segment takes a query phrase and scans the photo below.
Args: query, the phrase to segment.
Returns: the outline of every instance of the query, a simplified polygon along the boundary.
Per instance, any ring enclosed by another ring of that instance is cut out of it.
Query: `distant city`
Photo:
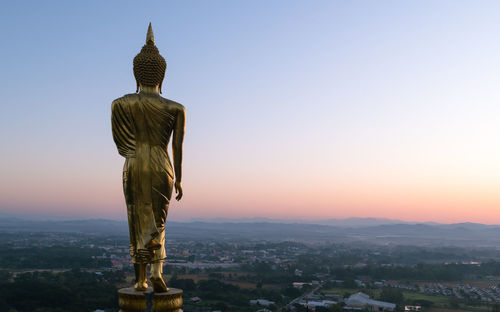
[[[167,259],[164,270],[169,286],[184,289],[184,311],[344,311],[355,310],[388,311],[418,310],[425,311],[490,311],[500,304],[500,271],[499,226],[466,223],[449,225],[439,224],[384,223],[384,219],[352,220],[343,224],[327,225],[292,223],[276,223],[271,220],[248,220],[238,223],[234,220],[182,222],[169,222],[167,232]],[[124,221],[102,220],[43,221],[15,218],[0,218],[0,225],[0,263],[1,311],[117,311],[116,289],[130,284],[133,274],[129,253],[127,227]],[[101,296],[91,301],[84,300],[92,289],[101,289]],[[38,289],[39,297],[31,295],[29,300],[20,300],[29,289]],[[60,296],[69,290],[67,297]]]

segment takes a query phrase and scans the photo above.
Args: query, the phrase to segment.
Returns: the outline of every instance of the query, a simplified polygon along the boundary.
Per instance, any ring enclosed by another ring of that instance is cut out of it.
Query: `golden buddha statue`
[[[168,208],[173,187],[177,194],[176,199],[180,200],[183,194],[181,181],[182,175],[182,147],[185,128],[185,110],[182,105],[159,96],[166,69],[166,60],[160,55],[155,43],[152,28],[149,23],[146,43],[133,62],[133,70],[137,85],[136,93],[126,95],[113,101],[112,106],[112,132],[119,154],[126,158],[123,170],[123,185],[127,211],[130,236],[130,252],[135,271],[135,290],[144,291],[148,289],[147,278],[147,264],[151,265],[150,279],[154,292],[166,292],[168,289],[162,277],[163,262],[166,257],[164,245],[165,241],[165,226]],[[168,143],[172,135],[173,169],[167,152]]]

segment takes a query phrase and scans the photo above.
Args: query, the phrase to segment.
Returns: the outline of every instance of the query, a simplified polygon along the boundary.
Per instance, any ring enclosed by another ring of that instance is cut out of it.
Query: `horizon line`
[[[328,222],[336,221],[340,222],[345,221],[352,221],[356,220],[361,221],[380,221],[377,225],[400,224],[430,224],[443,225],[466,224],[477,224],[491,226],[500,226],[500,224],[475,222],[470,221],[454,222],[422,221],[371,217],[355,217],[337,218],[315,219],[287,219],[263,217],[246,217],[238,218],[216,217],[214,218],[199,218],[179,219],[167,220],[167,222],[190,223],[200,222],[213,223],[290,223],[307,224],[330,225],[323,223]],[[45,216],[40,215],[36,216],[30,216],[2,213],[0,211],[0,219],[18,219],[26,221],[44,221],[48,222],[53,221],[81,221],[100,220],[121,222],[125,222],[128,220],[124,218],[83,217],[55,216]]]

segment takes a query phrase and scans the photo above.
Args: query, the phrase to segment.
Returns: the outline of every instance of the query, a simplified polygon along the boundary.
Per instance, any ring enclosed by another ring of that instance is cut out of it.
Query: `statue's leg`
[[[157,227],[159,234],[157,238],[162,247],[156,250],[152,260],[151,267],[151,274],[150,278],[153,288],[154,292],[167,292],[168,289],[164,281],[162,276],[164,259],[165,259],[165,225],[164,221],[157,223]],[[165,207],[165,216],[166,214],[166,208],[168,207],[168,203]]]
[[[131,159],[127,158],[124,165],[123,172],[123,188],[124,194],[127,210],[127,214],[129,230],[129,250],[131,258],[133,263],[136,263],[137,249],[137,243],[136,222],[137,224],[136,208],[134,204],[134,190],[132,182],[135,177],[132,175],[134,163],[135,162],[133,158]]]
[[[156,226],[159,234],[157,238],[161,245],[160,249],[156,251],[151,264],[151,274],[150,279],[155,292],[167,292],[168,289],[162,277],[164,259],[166,258],[165,247],[165,230],[166,220],[170,198],[172,191],[172,180],[169,175],[160,175],[161,178],[155,181],[158,187],[153,194],[153,203]]]
[[[158,233],[157,239],[161,246],[158,250],[156,250],[151,262],[151,274],[150,278],[154,292],[167,292],[168,289],[162,277],[164,259],[166,258],[165,247],[165,228],[168,209],[173,187],[173,180],[169,170],[168,159],[163,159],[161,155],[152,154],[158,159],[157,163],[163,163],[166,167],[160,170],[154,171],[152,173],[152,200],[155,222]]]
[[[127,159],[124,165],[123,176],[123,186],[126,204],[127,204],[127,211],[130,240],[130,254],[134,265],[135,277],[135,282],[134,289],[137,291],[144,291],[148,289],[147,278],[147,263],[141,263],[138,258],[137,247],[137,215],[135,201],[133,182],[135,178],[132,174],[135,161],[132,157],[132,159]]]
[[[160,233],[158,237],[159,241],[162,245],[160,249],[156,251],[153,257],[153,261],[151,264],[151,274],[150,278],[153,288],[154,292],[167,292],[168,289],[164,281],[162,276],[164,259],[165,259],[165,250],[164,246],[165,242],[165,231],[164,226],[159,228],[159,234]]]
[[[137,291],[145,291],[148,289],[147,278],[147,264],[143,263],[136,263],[135,265],[134,263],[135,277],[135,282],[134,289]]]
[[[151,275],[150,279],[153,287],[154,292],[158,292],[159,293],[168,291],[168,289],[162,277],[163,265],[163,261],[156,261],[158,262],[153,262],[151,265]]]

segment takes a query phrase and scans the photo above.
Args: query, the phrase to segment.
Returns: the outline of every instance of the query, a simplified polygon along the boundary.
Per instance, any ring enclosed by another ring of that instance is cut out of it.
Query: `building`
[[[396,308],[396,304],[370,299],[370,296],[361,292],[352,295],[345,300],[345,304],[344,309],[349,310],[361,310],[365,309],[369,311],[392,311]]]
[[[255,305],[259,305],[268,307],[269,306],[275,304],[275,302],[264,299],[258,299],[254,300],[250,300],[250,304]]]
[[[322,307],[327,308],[333,305],[337,304],[337,302],[333,301],[326,300],[322,300],[320,301],[308,301],[303,303],[304,306],[314,311],[316,307]]]
[[[300,289],[305,285],[313,286],[312,285],[312,283],[300,282],[293,282],[293,284],[292,284],[294,288],[296,288]]]

